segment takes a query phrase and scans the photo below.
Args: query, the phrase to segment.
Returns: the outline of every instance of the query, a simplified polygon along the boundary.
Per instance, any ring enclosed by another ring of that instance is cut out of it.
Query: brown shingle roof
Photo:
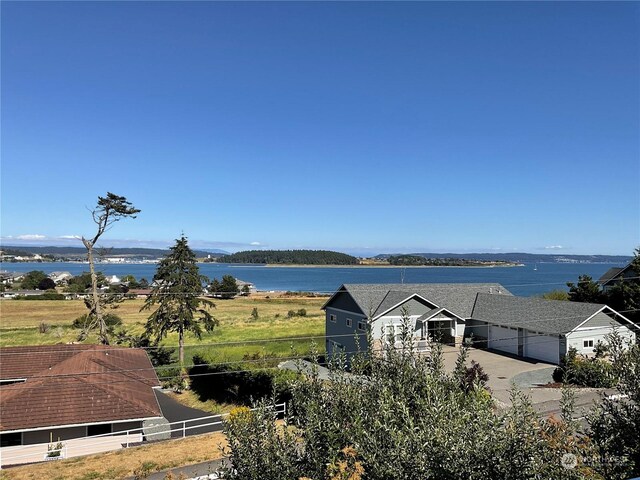
[[[24,382],[0,386],[0,431],[23,430],[49,426],[107,422],[162,416],[161,411],[151,387],[159,386],[158,378],[144,350],[98,345],[53,345],[32,347],[8,347],[0,350],[0,380],[25,378]]]

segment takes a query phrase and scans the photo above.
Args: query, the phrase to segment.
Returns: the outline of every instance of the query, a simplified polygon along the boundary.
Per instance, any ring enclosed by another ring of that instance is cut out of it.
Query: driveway
[[[222,424],[212,425],[207,425],[219,421],[223,418],[218,416],[201,420],[204,417],[211,417],[212,413],[186,406],[176,401],[160,391],[155,389],[156,396],[163,415],[169,423],[180,422],[184,422],[185,430],[182,429],[180,424],[172,425],[172,430],[171,437],[175,438],[212,432],[222,430]],[[198,425],[206,425],[200,428],[190,428]]]
[[[510,390],[514,386],[529,396],[535,410],[544,415],[558,414],[560,410],[561,388],[542,388],[543,385],[553,382],[552,375],[556,365],[532,359],[526,359],[495,351],[471,348],[468,355],[467,366],[474,360],[480,364],[489,376],[488,386],[499,406],[506,407],[511,405],[510,396]],[[600,390],[592,389],[575,389],[575,416],[580,418],[600,397]],[[457,356],[458,348],[448,346],[443,348],[445,368],[449,371],[453,370]]]

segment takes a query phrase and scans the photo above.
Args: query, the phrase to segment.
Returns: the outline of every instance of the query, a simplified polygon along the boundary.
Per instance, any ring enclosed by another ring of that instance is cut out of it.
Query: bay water
[[[286,267],[280,266],[201,263],[199,267],[202,274],[208,277],[221,279],[223,275],[231,275],[241,280],[253,283],[259,291],[305,291],[323,293],[333,293],[342,283],[464,283],[493,282],[500,283],[515,295],[534,296],[556,289],[567,290],[566,282],[576,282],[579,275],[587,274],[596,280],[611,267],[621,267],[625,264],[601,263],[541,263],[510,267],[375,267],[366,266],[346,267],[297,266]],[[0,265],[1,270],[21,272],[40,270],[48,274],[54,271],[67,271],[74,275],[90,270],[87,263],[71,262],[25,262],[21,263],[4,263]],[[128,274],[151,281],[156,270],[156,265],[151,263],[126,263],[122,264],[100,263],[96,268],[107,276],[115,275],[121,277]]]

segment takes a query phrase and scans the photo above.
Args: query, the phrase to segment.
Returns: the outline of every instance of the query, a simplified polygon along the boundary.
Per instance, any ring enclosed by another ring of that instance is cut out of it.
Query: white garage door
[[[556,364],[559,362],[559,338],[528,331],[525,331],[524,350],[524,356]]]
[[[489,325],[488,347],[494,349],[517,355],[518,353],[518,330],[504,327]]]

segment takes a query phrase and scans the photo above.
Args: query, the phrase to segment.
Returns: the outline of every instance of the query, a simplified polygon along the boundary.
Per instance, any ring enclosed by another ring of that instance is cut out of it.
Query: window
[[[98,425],[91,425],[87,426],[87,436],[91,436],[98,435],[107,434],[112,432],[111,424],[100,424]]]
[[[358,330],[363,331],[365,331],[366,328],[365,323],[364,321],[359,321],[357,325]]]
[[[330,321],[334,323],[336,323],[337,317],[335,314],[330,314],[329,317]]]
[[[17,446],[22,445],[22,433],[6,433],[0,435],[0,447]]]
[[[332,354],[336,354],[342,352],[344,352],[345,349],[343,345],[332,340],[330,341],[331,347],[331,352]]]
[[[594,346],[594,340],[592,339],[588,339],[590,340],[584,340],[583,343],[583,348],[593,348]]]
[[[348,327],[352,327],[352,319],[350,318],[346,318],[346,326]]]

